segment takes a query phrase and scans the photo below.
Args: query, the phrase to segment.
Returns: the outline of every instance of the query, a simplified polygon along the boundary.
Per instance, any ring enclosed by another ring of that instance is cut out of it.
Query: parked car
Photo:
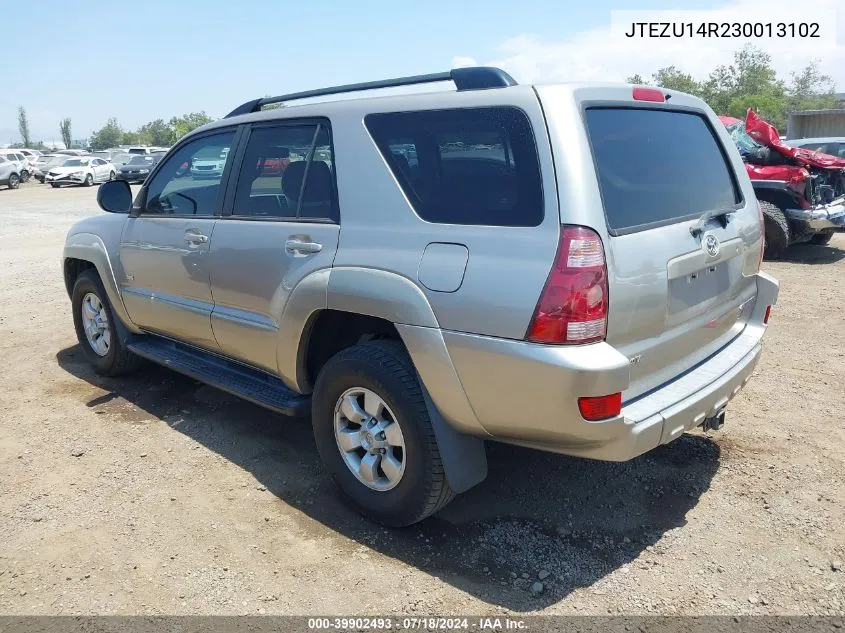
[[[0,186],[5,186],[11,189],[17,189],[20,183],[19,166],[18,162],[8,160],[4,155],[0,154]]]
[[[0,156],[4,157],[7,161],[15,163],[15,172],[18,176],[20,182],[24,183],[29,180],[31,173],[29,162],[24,154],[20,150],[14,149],[0,149]]]
[[[117,173],[117,178],[130,183],[140,183],[144,182],[155,165],[161,160],[162,155],[133,155],[129,161],[120,167]]]
[[[738,151],[707,104],[690,95],[622,84],[520,85],[498,68],[461,68],[450,72],[378,82],[380,87],[453,79],[457,91],[370,97],[367,84],[307,92],[311,102],[260,112],[262,105],[297,101],[303,94],[250,100],[220,120],[184,136],[156,167],[134,198],[127,182],[105,183],[96,198],[107,214],[82,219],[69,230],[64,251],[64,277],[82,353],[100,375],[120,375],[147,358],[278,412],[311,416],[317,450],[326,469],[352,504],[372,519],[391,526],[415,524],[487,476],[485,441],[491,440],[595,459],[626,461],[697,428],[720,428],[728,404],[752,376],[778,289],[777,281],[761,271],[764,223]],[[276,179],[261,176],[262,161],[284,148],[310,148]],[[184,163],[214,163],[208,180],[179,180]],[[462,146],[491,145],[489,150],[449,151],[436,140],[445,138]],[[414,168],[393,147],[412,144],[419,160]],[[333,94],[357,90],[366,98],[331,99]]]
[[[119,168],[124,165],[132,159],[135,155],[124,152],[120,152],[112,155],[110,162],[117,168]]]
[[[27,161],[29,169],[28,169],[30,176],[34,173],[35,164],[37,160],[43,153],[38,150],[33,150],[25,148],[17,150],[24,156]]]
[[[53,153],[64,154],[72,156],[85,156],[91,154],[87,150],[79,149],[66,149],[62,150],[57,150]]]
[[[34,178],[43,184],[45,181],[46,174],[54,167],[61,167],[71,156],[64,154],[47,154],[41,156],[37,159],[33,173]]]
[[[821,137],[817,138],[792,139],[784,141],[784,145],[799,148],[805,149],[845,159],[845,137]]]
[[[50,168],[45,177],[45,181],[55,188],[65,185],[72,184],[90,186],[98,182],[103,182],[114,180],[117,171],[114,166],[98,157],[82,157],[70,157],[62,166]]]
[[[190,163],[190,173],[193,179],[219,179],[222,175],[229,148],[221,148],[219,152],[215,150],[200,152],[197,156],[193,157]]]
[[[761,206],[766,230],[765,246],[767,257],[778,258],[783,256],[788,246],[800,242],[822,245],[829,243],[834,233],[845,230],[845,158],[787,145],[782,142],[775,128],[763,120],[749,107],[744,121],[731,117],[720,117],[740,151]]]

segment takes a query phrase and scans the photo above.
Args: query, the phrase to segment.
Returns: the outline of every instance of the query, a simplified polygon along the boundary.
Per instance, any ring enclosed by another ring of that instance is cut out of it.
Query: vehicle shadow
[[[786,251],[781,261],[792,263],[819,265],[820,264],[831,264],[845,259],[845,250],[836,246],[826,245],[824,246],[801,243],[790,246]]]
[[[686,514],[709,487],[720,461],[720,447],[704,435],[689,435],[627,463],[607,463],[567,457],[488,442],[489,479],[459,497],[437,515],[413,527],[390,531],[367,521],[345,506],[320,465],[308,420],[288,418],[270,412],[168,370],[149,364],[135,374],[118,378],[100,378],[92,372],[77,344],[56,354],[59,365],[70,374],[107,392],[87,400],[86,405],[108,414],[139,408],[247,471],[281,501],[300,511],[303,531],[325,539],[326,528],[378,552],[415,567],[492,605],[528,613],[556,602],[578,588],[589,587],[652,548],[666,531],[686,524]],[[543,593],[533,595],[531,587],[543,575]]]

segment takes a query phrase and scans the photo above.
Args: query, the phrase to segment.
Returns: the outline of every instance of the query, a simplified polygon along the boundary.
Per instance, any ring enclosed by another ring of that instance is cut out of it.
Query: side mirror
[[[99,188],[97,194],[97,201],[99,205],[104,211],[112,213],[129,213],[132,205],[132,193],[129,185],[126,181],[120,180],[113,180],[103,183]]]

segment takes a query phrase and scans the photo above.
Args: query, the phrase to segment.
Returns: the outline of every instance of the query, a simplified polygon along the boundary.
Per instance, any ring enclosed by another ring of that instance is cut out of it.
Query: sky
[[[647,77],[657,69],[670,64],[703,79],[716,64],[730,62],[732,52],[747,40],[694,41],[626,39],[620,35],[619,9],[672,10],[680,21],[702,17],[736,21],[819,20],[826,38],[812,45],[798,39],[755,42],[772,55],[775,67],[784,78],[814,58],[836,82],[837,90],[845,92],[845,4],[840,0],[815,0],[808,5],[795,0],[519,0],[446,0],[404,1],[293,0],[203,1],[146,0],[139,2],[94,3],[84,10],[53,10],[50,3],[42,3],[39,10],[22,11],[0,24],[0,35],[6,51],[16,51],[17,67],[5,70],[0,85],[0,144],[18,142],[17,107],[26,107],[33,140],[60,140],[59,120],[71,117],[74,139],[85,138],[114,116],[125,129],[134,129],[148,121],[203,110],[216,119],[250,98],[339,84],[442,71],[457,66],[492,64],[508,70],[519,82],[592,81],[622,81],[635,72]],[[691,10],[709,10],[707,14],[692,14]]]

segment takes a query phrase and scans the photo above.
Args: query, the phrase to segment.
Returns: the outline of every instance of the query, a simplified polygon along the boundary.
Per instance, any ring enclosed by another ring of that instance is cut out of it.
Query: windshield
[[[728,131],[741,153],[742,154],[752,152],[764,147],[756,141],[746,132],[744,123],[740,122],[727,126],[726,125]]]
[[[63,166],[69,167],[70,166],[84,166],[88,164],[87,159],[82,159],[77,158],[73,159],[69,159],[65,162]]]
[[[153,157],[148,155],[134,155],[127,164],[130,165],[151,165],[155,162]]]
[[[693,113],[629,108],[589,108],[586,112],[586,120],[609,227],[617,231],[632,231],[652,225],[663,225],[700,215],[704,211],[732,209],[739,203],[741,198],[722,150],[705,118]]]
[[[218,147],[204,147],[194,156],[194,160],[201,161],[224,161],[228,152],[228,147],[222,150]]]

